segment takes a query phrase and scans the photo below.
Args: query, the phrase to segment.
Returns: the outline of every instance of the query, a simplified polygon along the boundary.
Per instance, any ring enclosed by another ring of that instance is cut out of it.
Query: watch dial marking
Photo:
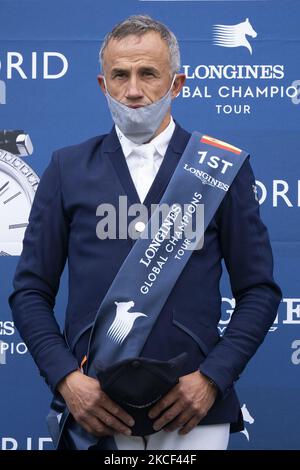
[[[18,224],[15,224],[9,225],[9,229],[22,228],[23,228],[28,226],[28,223],[22,223]]]
[[[20,191],[16,193],[12,196],[6,200],[2,202],[5,204],[9,202],[16,197],[21,194],[21,191]]]
[[[9,183],[9,181],[8,181],[1,187],[0,188],[0,193]]]

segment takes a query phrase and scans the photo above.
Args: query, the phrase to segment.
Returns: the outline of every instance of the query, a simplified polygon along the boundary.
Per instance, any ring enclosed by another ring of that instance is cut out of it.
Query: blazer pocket
[[[217,326],[215,328],[202,322],[198,314],[194,312],[190,314],[187,312],[181,310],[173,309],[173,324],[175,325],[191,337],[199,346],[205,355],[207,355],[219,341],[220,337],[217,331]]]

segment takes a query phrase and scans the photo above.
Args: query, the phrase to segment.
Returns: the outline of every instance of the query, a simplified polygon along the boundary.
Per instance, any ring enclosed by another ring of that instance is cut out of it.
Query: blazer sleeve
[[[78,364],[68,347],[61,333],[53,311],[56,296],[59,286],[61,274],[64,268],[67,256],[69,222],[63,206],[60,178],[58,153],[54,151],[52,158],[41,179],[34,199],[23,243],[23,249],[16,270],[13,282],[14,289],[9,298],[9,302],[15,324],[35,361],[42,375],[50,387],[54,391],[59,381],[70,372],[78,369]]]
[[[253,185],[255,185],[255,180],[248,156],[243,164],[222,203],[217,214],[220,242],[223,257],[229,274],[232,292],[236,300],[236,305],[230,321],[223,336],[206,358],[199,368],[201,372],[212,379],[218,387],[221,395],[226,396],[248,362],[264,339],[276,316],[278,307],[282,296],[280,289],[273,279],[273,257],[267,229],[260,218],[259,205],[254,196]]]

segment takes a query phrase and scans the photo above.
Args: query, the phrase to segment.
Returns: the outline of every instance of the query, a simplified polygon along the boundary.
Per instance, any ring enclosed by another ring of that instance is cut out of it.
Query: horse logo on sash
[[[129,309],[133,307],[134,303],[133,301],[125,302],[115,302],[116,307],[116,314],[113,322],[108,330],[107,335],[111,340],[121,344],[130,332],[136,319],[139,317],[145,317],[148,316],[140,312],[130,312]]]

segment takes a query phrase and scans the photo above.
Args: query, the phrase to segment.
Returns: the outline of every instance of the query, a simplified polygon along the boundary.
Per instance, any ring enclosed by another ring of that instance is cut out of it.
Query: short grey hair
[[[115,39],[119,40],[131,35],[141,36],[149,32],[154,31],[160,34],[161,39],[167,43],[169,50],[171,70],[172,74],[179,72],[180,68],[180,52],[177,39],[173,32],[165,25],[147,15],[134,15],[129,17],[114,27],[111,32],[106,35],[99,52],[99,63],[100,61],[101,71],[103,67],[103,57],[105,49],[111,39]]]

